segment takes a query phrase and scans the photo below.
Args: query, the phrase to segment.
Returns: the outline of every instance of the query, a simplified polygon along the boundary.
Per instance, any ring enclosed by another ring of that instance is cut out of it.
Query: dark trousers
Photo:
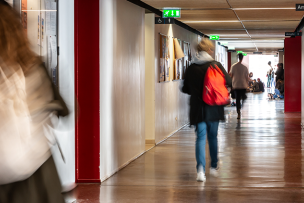
[[[235,90],[236,103],[236,107],[238,112],[241,108],[241,99],[243,103],[246,98],[246,89],[235,89],[234,92]]]

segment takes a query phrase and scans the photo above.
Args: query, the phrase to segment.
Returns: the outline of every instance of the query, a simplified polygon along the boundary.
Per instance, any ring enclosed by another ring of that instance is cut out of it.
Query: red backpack
[[[216,64],[210,64],[209,68],[207,70],[204,81],[203,93],[202,97],[204,102],[209,105],[226,105],[230,103],[229,95],[228,91],[226,87],[226,82],[224,74]]]

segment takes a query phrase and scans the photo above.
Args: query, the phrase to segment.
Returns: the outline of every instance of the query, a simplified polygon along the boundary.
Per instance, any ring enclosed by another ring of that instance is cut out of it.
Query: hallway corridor
[[[302,161],[302,141],[300,113],[292,113],[284,114],[284,100],[267,101],[267,93],[250,93],[242,111],[242,118],[238,123],[235,107],[226,107],[226,121],[220,123],[218,139],[219,146],[220,172],[217,178],[209,175],[209,165],[206,166],[206,173],[207,181],[204,183],[196,181],[195,140],[194,128],[185,127],[161,144],[153,148],[103,183],[99,184],[79,184],[76,190],[77,203],[83,203],[114,202],[118,203],[153,202],[175,203],[184,202],[206,202],[210,203],[227,202],[235,203],[242,202],[304,202],[304,183],[302,175],[302,169],[304,165]],[[209,159],[207,154],[207,164]]]

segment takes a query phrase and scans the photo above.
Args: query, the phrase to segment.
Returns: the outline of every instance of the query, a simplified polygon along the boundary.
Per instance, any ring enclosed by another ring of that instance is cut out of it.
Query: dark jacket
[[[259,91],[265,92],[264,91],[264,83],[260,81],[259,83],[258,81],[259,87]]]
[[[278,68],[278,69],[275,74],[276,76],[276,81],[280,80],[278,79],[284,80],[284,69],[282,68]]]
[[[209,61],[203,64],[192,64],[187,70],[185,74],[184,84],[182,88],[182,92],[191,95],[190,100],[190,125],[195,125],[201,122],[206,121],[215,121],[224,120],[224,106],[211,106],[206,104],[202,99],[203,88],[204,80],[206,72],[210,65],[210,64],[215,63],[221,70],[224,74],[226,79],[226,85],[231,87],[232,83],[231,78],[223,67],[219,62],[214,61],[212,62]]]
[[[260,91],[260,87],[258,82],[254,82],[252,87],[254,92],[259,92]]]

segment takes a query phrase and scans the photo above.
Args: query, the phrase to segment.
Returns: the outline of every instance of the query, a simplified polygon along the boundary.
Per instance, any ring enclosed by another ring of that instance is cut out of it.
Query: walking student
[[[246,90],[248,86],[249,76],[248,68],[243,64],[242,63],[243,59],[243,55],[241,52],[238,56],[239,62],[238,62],[231,66],[230,74],[232,78],[232,85],[234,89],[236,98],[236,103],[237,115],[238,113],[237,119],[240,119],[241,115],[241,101],[242,99],[242,104],[246,98]]]
[[[64,203],[65,201],[61,193],[61,184],[51,152],[50,148],[54,139],[47,131],[52,124],[51,118],[55,116],[54,113],[59,116],[66,116],[68,113],[68,109],[48,75],[46,70],[41,60],[35,53],[30,50],[30,46],[17,13],[13,9],[6,1],[0,0],[0,85],[1,89],[0,94],[1,101],[0,112],[0,203]]]
[[[206,136],[208,139],[211,162],[210,174],[217,176],[218,174],[218,147],[217,138],[219,122],[220,120],[224,120],[224,106],[212,105],[214,106],[208,105],[202,100],[205,76],[208,69],[212,64],[218,66],[220,70],[224,75],[227,85],[231,87],[231,78],[220,63],[215,61],[212,57],[214,50],[214,44],[207,38],[203,38],[198,47],[198,54],[194,58],[191,66],[187,70],[185,74],[184,84],[181,90],[185,93],[191,95],[190,100],[190,125],[196,126],[196,146],[197,176],[197,181],[206,181],[205,170],[206,163],[205,158],[205,154]]]

